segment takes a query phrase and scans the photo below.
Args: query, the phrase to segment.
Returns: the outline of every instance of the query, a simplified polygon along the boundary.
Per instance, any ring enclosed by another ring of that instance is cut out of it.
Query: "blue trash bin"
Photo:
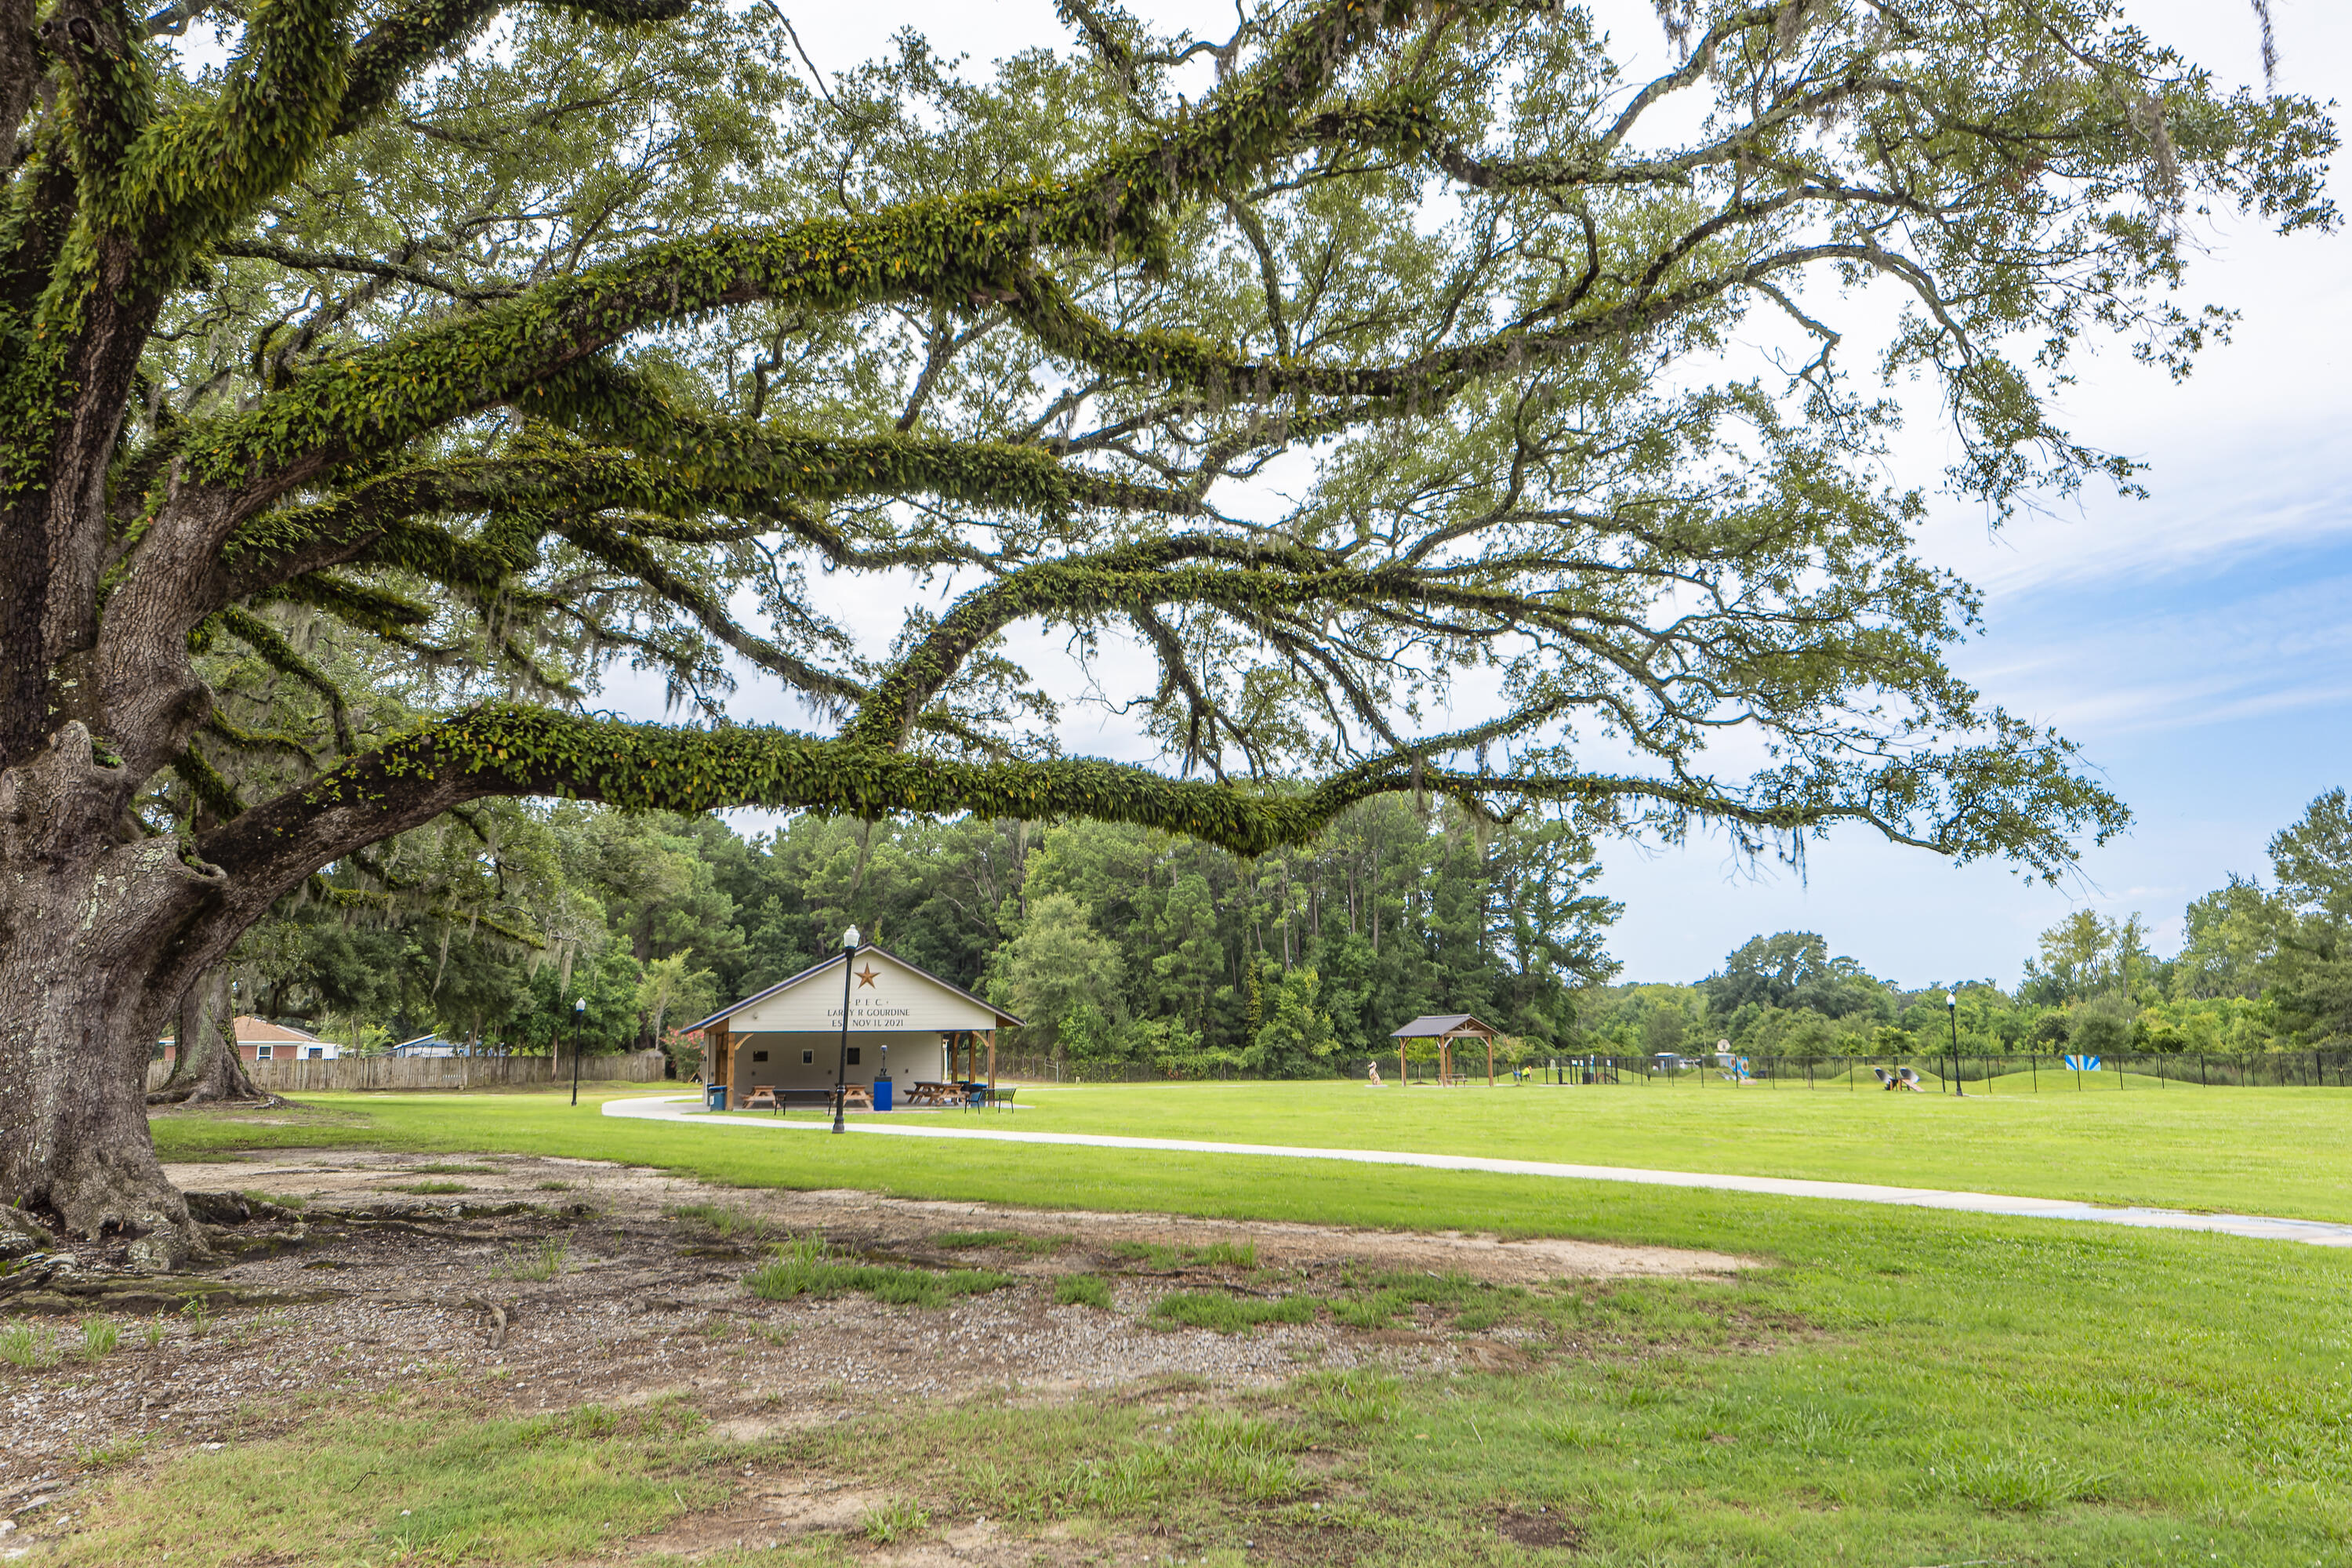
[[[873,1099],[874,1108],[877,1112],[892,1110],[893,1102],[893,1081],[886,1078],[878,1078],[873,1083]]]
[[[712,1111],[723,1111],[727,1110],[728,1088],[722,1085],[708,1085],[706,1089],[706,1110]]]

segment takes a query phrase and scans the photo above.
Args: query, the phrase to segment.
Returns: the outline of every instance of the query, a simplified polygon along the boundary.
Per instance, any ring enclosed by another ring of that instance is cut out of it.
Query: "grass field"
[[[1457,1153],[1766,1176],[1871,1182],[2108,1203],[2239,1210],[2317,1219],[2352,1220],[2352,1091],[2315,1089],[2200,1089],[2137,1079],[2118,1092],[2114,1076],[2078,1094],[2070,1084],[2023,1094],[2023,1074],[1961,1097],[1711,1083],[1563,1089],[1539,1086],[1370,1089],[1361,1084],[1076,1086],[1022,1091],[1038,1109],[1018,1114],[1022,1126],[1047,1130]]]
[[[189,1115],[156,1123],[165,1158],[221,1156],[238,1147],[367,1144],[452,1153],[499,1150],[605,1158],[692,1170],[722,1184],[869,1188],[898,1194],[1678,1244],[1769,1258],[1737,1282],[1646,1282],[1529,1298],[1528,1370],[1400,1380],[1315,1375],[1173,1427],[1135,1405],[1031,1408],[992,1400],[863,1418],[769,1446],[796,1464],[872,1476],[939,1507],[1055,1525],[1066,1543],[1174,1528],[1210,1563],[1265,1560],[1244,1537],[1279,1538],[1278,1560],[1447,1564],[1550,1561],[1616,1564],[2336,1563],[2352,1556],[2352,1257],[2312,1247],[1723,1194],[1249,1158],[737,1132],[603,1119],[592,1101],[641,1089],[614,1087],[574,1110],[554,1095],[330,1097],[268,1125]],[[1745,1089],[1382,1091],[1317,1087],[1087,1087],[1039,1092],[1024,1127],[1417,1149],[1911,1183],[2352,1218],[2344,1157],[2352,1096],[2269,1090],[1970,1100]],[[213,1455],[126,1472],[112,1510],[156,1510]],[[1577,1521],[1576,1553],[1517,1546],[1494,1523],[1544,1509]],[[647,1460],[624,1444],[577,1483],[626,1490]],[[325,1426],[271,1449],[271,1469],[303,1474],[303,1444],[345,1444]],[[406,1561],[535,1562],[495,1544]],[[797,1550],[850,1560],[888,1546],[871,1537]],[[527,1488],[509,1507],[562,1509]],[[1214,1303],[1184,1302],[1178,1315],[1215,1318]],[[470,1541],[543,1539],[520,1528]]]
[[[1712,1087],[1383,1089],[1330,1083],[1027,1086],[1019,1092],[1033,1107],[1009,1115],[926,1117],[939,1124],[1470,1154],[1755,1175],[1856,1181],[2352,1222],[2352,1093],[2324,1089],[2173,1089],[1951,1096]],[[662,1086],[609,1086],[585,1092],[576,1111],[556,1094],[306,1096],[312,1111],[280,1128],[159,1119],[158,1149],[169,1160],[225,1147],[347,1142],[456,1152],[490,1146],[677,1165],[729,1181],[762,1182],[777,1156],[736,1136],[616,1121],[596,1114],[603,1100],[662,1092]],[[839,1155],[884,1180],[913,1164],[899,1150]],[[1129,1167],[1145,1177],[1117,1206],[1151,1205],[1150,1184],[1168,1156],[1147,1156]]]

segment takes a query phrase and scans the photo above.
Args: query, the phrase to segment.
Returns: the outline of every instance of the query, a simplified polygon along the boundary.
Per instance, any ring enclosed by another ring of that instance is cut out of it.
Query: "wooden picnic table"
[[[785,1112],[794,1106],[810,1106],[830,1109],[836,1092],[830,1088],[778,1089],[768,1084],[755,1087],[737,1109],[747,1110],[763,1109]],[[863,1085],[847,1085],[843,1093],[845,1108],[873,1109],[871,1089]]]
[[[958,1081],[937,1082],[929,1081],[917,1081],[911,1087],[908,1100],[908,1105],[961,1105],[971,1103],[974,1095],[985,1092],[985,1085]]]

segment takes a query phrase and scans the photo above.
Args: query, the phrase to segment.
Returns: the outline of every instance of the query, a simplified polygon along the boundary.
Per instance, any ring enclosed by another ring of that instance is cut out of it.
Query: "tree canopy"
[[[837,736],[615,731],[556,706],[480,705],[426,722],[203,847],[212,863],[265,873],[343,846],[352,794],[406,819],[470,793],[567,789],[686,807],[719,801],[935,811],[1021,796],[1268,847],[1381,787],[1535,794],[1671,826],[1706,815],[1767,835],[1854,817],[1956,855],[2008,854],[2046,871],[2117,816],[2055,742],[1981,706],[1937,658],[1974,602],[1907,551],[1917,496],[1881,492],[1869,468],[1885,410],[1852,391],[1816,294],[1885,274],[1917,295],[1882,366],[1941,376],[1966,453],[1954,481],[2003,505],[2026,486],[2125,466],[2067,439],[2039,391],[2095,325],[2184,364],[2212,323],[2169,300],[2187,210],[2218,199],[2299,227],[2326,219],[2315,164],[2327,134],[2306,103],[2228,95],[2095,5],[2003,5],[1925,17],[1829,5],[1699,8],[1682,67],[1635,89],[1580,12],[1310,5],[1263,14],[1213,49],[1219,79],[1190,102],[1171,41],[1112,11],[1073,10],[1085,56],[1023,55],[975,87],[919,46],[812,94],[769,18],[651,4],[520,15],[513,50],[426,74],[488,21],[491,6],[386,7],[356,39],[334,6],[288,1],[247,15],[227,69],[188,82],[116,16],[53,23],[50,51],[71,89],[47,108],[22,94],[27,153],[13,177],[12,405],[22,595],[38,592],[44,636],[0,637],[14,671],[0,762],[78,716],[142,776],[187,754],[175,725],[149,742],[121,705],[204,700],[105,632],[146,609],[235,638],[260,606],[299,604],[445,659],[457,610],[479,616],[478,666],[518,695],[566,689],[540,654],[564,635],[659,661],[716,710],[730,648],[842,721]],[[1020,728],[1048,699],[992,649],[1007,628],[1040,621],[1139,640],[1160,666],[1144,712],[1172,753],[1212,773],[1331,768],[1319,794],[1245,805],[1158,778],[1038,763]],[[944,614],[915,611],[888,658],[861,659],[824,605],[845,576],[909,571],[954,587]],[[1818,332],[1822,354],[1783,384],[1680,374],[1759,304]],[[1465,680],[1501,694],[1503,715],[1460,735],[1415,736],[1398,719]],[[1779,738],[1780,765],[1719,778],[1698,762],[1710,731],[1743,723]],[[1299,451],[1312,478],[1271,513],[1220,498]],[[1597,769],[1560,726],[1572,717],[1629,749],[1635,768]],[[1513,768],[1452,772],[1444,758],[1515,742]],[[108,383],[125,419],[65,418]],[[737,622],[753,592],[771,631]]]
[[[2242,211],[2289,230],[2325,226],[2329,122],[2310,101],[2229,89],[2126,25],[2114,0],[1666,5],[1678,58],[1639,81],[1583,10],[1509,0],[1445,6],[1310,0],[1247,12],[1228,39],[1164,38],[1118,9],[1067,0],[1074,48],[1022,52],[976,81],[908,37],[894,58],[819,82],[801,76],[781,15],[652,0],[505,8],[494,0],[186,0],[144,23],[112,0],[0,2],[0,129],[14,145],[0,216],[0,1078],[28,1082],[103,1057],[71,1094],[0,1089],[0,1187],[94,1224],[150,1225],[105,1150],[146,1172],[127,1111],[81,1111],[130,1083],[125,1051],[273,902],[368,846],[482,796],[550,794],[689,812],[718,805],[1121,822],[1265,855],[1382,793],[1446,796],[1490,822],[1533,805],[1592,828],[1678,835],[1709,821],[1756,852],[1849,822],[1959,859],[1993,856],[2052,876],[2125,817],[2062,739],[1986,702],[1944,663],[1977,598],[1912,549],[1925,494],[1885,485],[1885,378],[1932,383],[1958,446],[1949,486],[1994,508],[2131,465],[2072,439],[2051,407],[2086,333],[2182,372],[2228,318],[2175,298],[2202,212]],[[1015,661],[1013,632],[1057,632],[1159,749],[1150,767],[1064,756],[1053,739],[1062,686]],[[434,672],[438,687],[380,731],[304,648],[320,638]],[[304,729],[240,723],[201,660],[236,648],[317,699]],[[588,707],[614,658],[666,672],[685,721],[629,723]],[[804,727],[729,722],[729,686],[750,669],[796,701]],[[1853,367],[1839,315],[1877,281],[1909,300]],[[1738,368],[1726,350],[1767,318],[1811,345],[1774,366]],[[201,69],[167,40],[215,28],[227,62]],[[887,647],[860,642],[852,605],[898,609]]]

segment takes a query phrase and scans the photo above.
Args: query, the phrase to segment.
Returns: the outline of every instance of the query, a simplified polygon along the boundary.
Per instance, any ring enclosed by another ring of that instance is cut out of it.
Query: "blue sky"
[[[1926,552],[1986,589],[1986,628],[1955,659],[1992,701],[2062,729],[2137,814],[2128,836],[2084,858],[2081,876],[2060,889],[2023,883],[1999,866],[1957,868],[1854,830],[1811,847],[1805,874],[1729,864],[1719,843],[1659,852],[1606,845],[1604,888],[1627,906],[1611,943],[1632,979],[1695,979],[1752,934],[1790,928],[1814,929],[1877,973],[1911,984],[1963,976],[2014,983],[2036,932],[2079,907],[2147,914],[2166,944],[2187,900],[2236,872],[2266,870],[2263,844],[2315,795],[2352,777],[2352,399],[2345,393],[2345,344],[2352,324],[2352,237],[2277,237],[2234,221],[2200,232],[2208,250],[2185,292],[2244,312],[2232,344],[2214,350],[2182,385],[2109,351],[2089,366],[2064,407],[2078,437],[2147,460],[2147,500],[2091,493],[1990,533],[1981,512],[1945,504],[1926,531]],[[961,0],[952,5],[828,8],[794,18],[815,60],[829,72],[883,51],[898,26],[920,26],[944,49],[982,60],[1064,37],[1045,0]],[[2258,80],[2257,33],[2249,5],[2210,0],[2142,0],[2126,14],[2231,82]],[[2314,0],[2272,0],[2283,56],[2280,87],[2321,95],[2352,76],[2352,7]],[[1890,479],[1928,485],[1948,458],[1931,422],[1907,437]],[[1167,25],[1229,28],[1230,5],[1173,7],[1142,1],[1133,8]],[[1604,5],[1622,36],[1656,48],[1645,3]],[[1068,738],[1078,751],[1136,755],[1119,731],[1079,727]],[[747,677],[739,718],[791,722],[790,715]],[[605,700],[642,709],[648,695],[622,680]]]

